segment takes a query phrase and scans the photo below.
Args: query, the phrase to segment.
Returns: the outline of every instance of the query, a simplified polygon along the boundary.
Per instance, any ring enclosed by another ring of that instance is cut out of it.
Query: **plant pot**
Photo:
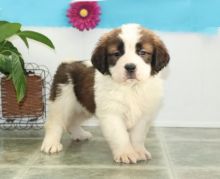
[[[44,111],[43,90],[43,86],[44,84],[42,79],[41,76],[35,75],[28,75],[27,77],[26,75],[27,85],[26,95],[24,98],[20,103],[17,102],[15,89],[12,83],[12,81],[7,79],[7,77],[2,77],[1,80],[1,90],[2,110],[2,116],[7,120],[11,120],[15,118],[23,118],[38,117],[42,116]]]

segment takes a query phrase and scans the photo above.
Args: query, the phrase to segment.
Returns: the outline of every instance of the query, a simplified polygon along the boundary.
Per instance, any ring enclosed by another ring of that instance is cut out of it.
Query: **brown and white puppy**
[[[71,137],[75,140],[82,140],[90,138],[92,135],[80,127],[81,123],[85,120],[94,115],[99,119],[102,131],[111,148],[115,162],[134,163],[140,160],[146,160],[151,158],[151,154],[147,150],[144,145],[145,138],[159,103],[162,96],[162,82],[158,73],[169,63],[169,55],[165,46],[161,40],[152,32],[136,24],[127,24],[104,35],[98,43],[93,53],[91,60],[92,64],[88,62],[82,62],[62,63],[59,67],[54,78],[51,90],[49,110],[49,116],[45,126],[46,132],[41,150],[47,153],[55,153],[62,150],[61,137],[64,130],[70,133]]]

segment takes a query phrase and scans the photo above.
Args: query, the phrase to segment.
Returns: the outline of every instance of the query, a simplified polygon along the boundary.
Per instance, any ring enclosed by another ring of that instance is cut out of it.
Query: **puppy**
[[[112,151],[113,157],[116,162],[127,163],[135,163],[140,160],[146,160],[151,158],[151,154],[144,146],[145,137],[147,133],[162,96],[162,82],[158,73],[169,63],[169,55],[165,46],[161,40],[152,32],[136,24],[126,24],[119,28],[111,31],[102,36],[93,53],[91,60],[92,64],[84,61],[80,62],[62,63],[58,68],[54,78],[51,90],[48,119],[45,125],[46,133],[42,144],[41,151],[48,153],[55,153],[62,150],[62,145],[60,142],[63,131],[67,131],[74,140],[82,140],[89,139],[92,135],[80,126],[82,122],[94,115],[98,118],[103,134],[107,141]]]

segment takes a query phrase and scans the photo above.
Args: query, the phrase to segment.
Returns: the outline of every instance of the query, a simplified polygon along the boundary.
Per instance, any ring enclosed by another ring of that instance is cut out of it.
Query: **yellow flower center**
[[[81,9],[79,14],[80,14],[81,17],[85,17],[88,16],[88,10],[86,9]]]

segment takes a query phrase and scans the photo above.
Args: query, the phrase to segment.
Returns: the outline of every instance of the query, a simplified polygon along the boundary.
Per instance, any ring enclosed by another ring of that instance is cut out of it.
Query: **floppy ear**
[[[94,67],[99,70],[102,74],[106,74],[104,73],[108,72],[107,54],[106,49],[103,45],[98,44],[94,51],[92,55],[91,61]]]
[[[153,54],[152,59],[151,65],[152,67],[152,72],[151,72],[153,75],[157,73],[165,67],[168,63],[170,59],[170,57],[165,46],[162,41],[161,42],[160,40],[155,42]]]

